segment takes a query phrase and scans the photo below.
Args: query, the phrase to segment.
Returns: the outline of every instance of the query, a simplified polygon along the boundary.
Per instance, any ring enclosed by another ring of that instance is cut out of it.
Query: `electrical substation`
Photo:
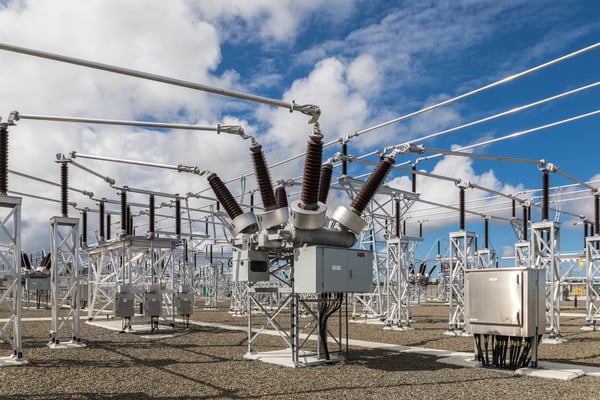
[[[113,329],[126,334],[160,335],[180,331],[202,321],[196,315],[226,309],[232,318],[247,320],[247,359],[276,362],[295,367],[353,361],[349,342],[352,330],[360,325],[401,335],[420,329],[413,316],[415,308],[433,304],[447,311],[445,337],[470,337],[473,350],[466,361],[483,367],[511,370],[534,370],[540,367],[540,345],[565,346],[567,341],[561,331],[561,304],[566,288],[578,281],[585,317],[581,329],[595,332],[600,315],[600,193],[598,182],[586,182],[581,171],[561,171],[560,160],[529,160],[487,153],[488,145],[597,115],[599,110],[457,148],[440,150],[426,146],[430,139],[584,92],[599,83],[570,90],[405,143],[381,143],[360,155],[353,144],[358,137],[473,96],[592,51],[599,51],[597,44],[456,97],[337,139],[322,131],[320,122],[328,117],[318,104],[282,101],[2,43],[0,50],[138,79],[154,81],[283,109],[306,117],[306,152],[286,160],[268,160],[259,138],[248,135],[242,126],[226,125],[204,126],[152,121],[31,114],[26,110],[13,110],[0,121],[0,169],[1,253],[0,292],[2,365],[27,365],[29,351],[23,340],[23,311],[43,310],[48,318],[48,348],[82,352],[90,344],[82,333],[81,323]],[[66,147],[63,153],[47,155],[58,167],[43,177],[11,169],[10,134],[18,135],[21,125],[48,124],[107,125],[167,130],[202,131],[203,135],[228,135],[248,145],[247,174],[225,181],[220,176],[228,176],[227,165],[173,165],[115,157],[111,154],[88,154]],[[515,164],[526,173],[539,175],[539,188],[512,194],[467,181],[463,177],[441,175],[416,168],[423,161],[440,156],[476,158]],[[49,251],[35,256],[21,241],[22,215],[37,212],[21,206],[27,189],[8,187],[11,174],[36,184],[57,186],[60,197],[45,200],[56,204],[57,214],[49,216]],[[99,166],[171,171],[173,181],[184,174],[194,176],[202,190],[192,187],[185,193],[170,193],[159,187],[136,187],[136,182],[118,182]],[[559,206],[565,187],[551,187],[551,176],[565,178],[593,207],[594,215],[573,215]],[[440,213],[452,214],[457,227],[436,240],[428,258],[417,257],[417,250],[427,236],[427,225]],[[451,182],[455,187],[455,202],[448,205],[420,195],[420,178]],[[561,223],[568,218],[577,218],[584,227],[583,246],[561,253]],[[492,245],[495,227],[501,223],[514,231],[514,259],[504,260]],[[98,194],[80,188],[87,183],[70,179],[74,171],[105,183],[105,192]],[[275,176],[273,167],[299,159],[304,161],[296,176]],[[407,191],[389,184],[391,176],[408,176],[413,187]],[[279,338],[280,348],[265,349],[260,339],[267,334]],[[475,192],[485,207],[469,207],[465,192]],[[469,230],[469,224],[483,225],[482,234]]]

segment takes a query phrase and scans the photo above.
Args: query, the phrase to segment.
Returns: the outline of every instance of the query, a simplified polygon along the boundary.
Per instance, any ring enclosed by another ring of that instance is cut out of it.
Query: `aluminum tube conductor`
[[[192,89],[229,97],[280,107],[286,108],[292,111],[299,111],[304,114],[312,117],[310,121],[315,122],[318,118],[320,114],[320,107],[313,105],[299,105],[294,102],[286,102],[255,95],[238,92],[168,77],[121,67],[68,56],[16,46],[4,43],[0,43],[0,49],[13,52],[27,55],[85,67],[134,77]]]
[[[352,232],[324,227],[323,228],[306,230],[302,229],[294,229],[293,232],[292,241],[295,246],[312,245],[339,247],[349,248],[353,246],[356,241],[356,237]]]

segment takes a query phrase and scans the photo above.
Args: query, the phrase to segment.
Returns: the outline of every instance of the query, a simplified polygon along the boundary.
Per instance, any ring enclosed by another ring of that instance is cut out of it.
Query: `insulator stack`
[[[155,230],[155,198],[153,194],[149,195],[149,232],[154,234]]]
[[[0,127],[0,194],[6,195],[8,191],[8,130],[6,125],[2,124]]]
[[[352,202],[351,207],[357,214],[361,214],[364,210],[369,202],[375,194],[380,185],[384,180],[394,162],[394,159],[386,156],[382,158],[375,171],[370,176],[360,191]]]
[[[465,229],[465,191],[463,187],[460,187],[459,198],[459,230],[464,231]]]
[[[275,190],[276,199],[278,208],[284,208],[288,207],[288,200],[286,191],[284,186],[278,186]]]
[[[218,176],[214,172],[207,177],[208,182],[215,194],[219,202],[222,203],[228,215],[232,220],[234,219],[243,213],[241,208],[237,202],[234,198],[229,190]]]
[[[527,232],[528,226],[528,208],[525,204],[523,207],[523,224],[522,228],[523,234],[523,240],[526,241],[528,240],[528,230]]]
[[[112,215],[108,214],[106,216],[106,240],[110,240],[111,238],[111,216]]]
[[[128,232],[128,227],[127,206],[127,195],[126,190],[122,190],[120,194],[121,200],[121,227],[122,233],[127,234]]]
[[[423,222],[420,222],[419,225],[419,237],[422,238],[423,238]]]
[[[105,211],[105,204],[102,200],[99,204],[99,235],[101,241],[105,238],[105,227],[104,223]]]
[[[181,199],[177,198],[175,202],[176,223],[176,234],[179,238],[180,237],[181,233]]]
[[[128,235],[132,235],[133,233],[133,216],[131,212],[131,207],[129,206],[127,206],[126,215],[127,213],[127,233]]]
[[[588,234],[588,224],[589,223],[585,222],[583,224],[583,235],[584,233],[583,245],[584,249],[586,249],[587,243],[586,238],[587,240]]]
[[[264,209],[267,211],[276,208],[276,203],[269,171],[267,167],[262,146],[258,144],[254,144],[250,149],[255,169],[256,176],[260,191]]]
[[[597,235],[600,231],[600,195],[595,195],[594,202],[595,218],[594,225],[595,223],[594,230]]]
[[[400,237],[401,236],[400,227],[400,201],[399,199],[395,199],[395,211],[394,215],[395,219],[395,231],[396,237]]]
[[[254,212],[254,193],[253,191],[250,195],[250,212]]]
[[[486,218],[484,221],[484,248],[487,249],[489,248],[489,220]]]
[[[542,221],[548,221],[549,217],[549,174],[547,170],[544,170],[542,180]]]
[[[65,162],[61,162],[61,212],[63,217],[68,217],[68,164]]]
[[[320,180],[319,184],[318,201],[326,204],[330,188],[333,171],[333,165],[328,163],[323,165],[321,169]]]
[[[403,224],[401,225],[403,225],[402,232],[403,235],[406,235],[406,220],[407,219],[403,220]]]
[[[439,258],[441,255],[441,241],[439,238],[437,241],[437,257]]]
[[[307,142],[307,147],[303,175],[301,195],[301,207],[306,210],[314,210],[318,209],[319,188],[320,172],[322,160],[322,136],[312,134]]]
[[[208,217],[206,217],[205,220],[205,234],[208,235],[209,233],[209,226]]]
[[[411,175],[412,175],[412,192],[415,193],[416,193],[416,176],[417,178],[416,169],[416,165],[413,165],[412,167],[412,171],[413,171]]]
[[[514,199],[512,199],[512,218],[516,218],[516,200]]]
[[[186,239],[183,239],[184,255],[184,262],[187,264],[189,260],[188,248],[188,244]]]
[[[86,245],[87,243],[87,212],[88,211],[84,210],[82,212],[82,234],[81,241],[83,245]]]
[[[342,145],[342,156],[343,154],[342,163],[342,175],[345,176],[347,175],[347,158],[346,160],[347,152],[347,142],[344,142]]]

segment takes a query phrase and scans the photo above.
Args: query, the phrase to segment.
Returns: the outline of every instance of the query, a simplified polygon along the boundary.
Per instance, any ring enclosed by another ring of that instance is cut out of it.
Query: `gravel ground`
[[[549,399],[600,399],[600,377],[583,377],[567,382],[548,379],[517,376],[509,372],[479,368],[460,368],[438,363],[435,357],[415,354],[395,353],[380,350],[350,349],[350,362],[295,369],[246,360],[247,340],[245,332],[195,326],[188,328],[178,326],[174,335],[143,336],[136,334],[123,334],[87,324],[81,324],[81,336],[87,347],[76,349],[50,349],[46,346],[50,321],[25,321],[24,326],[24,352],[29,364],[25,366],[0,368],[0,399],[202,399],[298,399],[313,398],[346,399],[394,398],[459,399]],[[357,322],[349,324],[350,338],[461,351],[472,351],[472,338],[444,336],[449,308],[439,305],[413,306],[414,331],[384,331],[381,326]],[[582,332],[583,317],[564,317],[561,321],[561,331],[568,342],[560,345],[541,344],[540,359],[600,366],[600,332]],[[225,304],[220,310],[206,311],[198,308],[192,319],[197,321],[226,323],[232,325],[247,325],[247,318],[231,317]],[[258,351],[281,349],[283,343],[280,338],[263,335],[254,348]],[[25,317],[49,315],[49,311],[26,311]],[[0,344],[0,356],[9,354],[7,346]],[[253,320],[259,324],[263,321],[257,316]],[[564,311],[584,312],[580,309]]]

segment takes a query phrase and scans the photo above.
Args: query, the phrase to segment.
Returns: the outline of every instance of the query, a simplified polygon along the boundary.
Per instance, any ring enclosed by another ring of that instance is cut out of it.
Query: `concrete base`
[[[447,336],[462,337],[472,337],[472,334],[463,330],[448,330],[444,332],[443,335]]]
[[[493,368],[494,371],[506,372],[508,374],[512,374],[550,379],[555,379],[568,381],[578,378],[587,374],[592,375],[598,372],[598,368],[592,368],[587,372],[582,368],[572,365],[538,361],[539,368],[521,368],[513,371]],[[476,361],[471,353],[464,353],[438,359],[438,362],[451,365],[468,368],[489,368],[487,367],[482,367],[480,362]]]
[[[388,325],[383,328],[383,330],[398,331],[405,331],[414,330],[415,328],[408,326],[402,326],[392,325]]]
[[[542,339],[541,344],[561,344],[567,342],[567,339],[563,338],[559,336],[555,336],[553,337],[549,337]]]
[[[595,327],[597,326],[587,325],[580,328],[581,331],[594,331],[599,330]]]
[[[385,321],[380,319],[381,318],[374,318],[370,317],[370,318],[361,317],[357,317],[355,318],[347,320],[351,323],[369,324],[376,325],[386,325]]]
[[[123,330],[122,326],[123,322],[122,320],[99,320],[97,321],[94,320],[85,322],[90,325],[97,326],[102,328],[120,332],[147,335],[153,338],[157,338],[157,334],[163,336],[161,337],[170,336],[175,332],[175,328],[171,325],[159,323],[157,331],[152,332],[152,327],[149,321],[132,322],[130,328]]]
[[[84,343],[75,341],[67,341],[69,342],[65,342],[53,343],[51,342],[46,345],[51,349],[62,349],[79,348],[83,348],[87,346]]]
[[[246,353],[244,356],[245,359],[262,361],[267,363],[279,365],[293,368],[298,367],[315,366],[330,363],[334,363],[344,361],[343,355],[335,354],[331,354],[331,360],[319,359],[314,353],[310,353],[303,351],[299,351],[299,359],[297,364],[293,364],[291,348],[273,351],[256,353]]]
[[[0,357],[0,368],[3,367],[16,366],[20,366],[28,364],[28,362],[25,358],[18,359],[13,356],[8,356],[10,357]]]

